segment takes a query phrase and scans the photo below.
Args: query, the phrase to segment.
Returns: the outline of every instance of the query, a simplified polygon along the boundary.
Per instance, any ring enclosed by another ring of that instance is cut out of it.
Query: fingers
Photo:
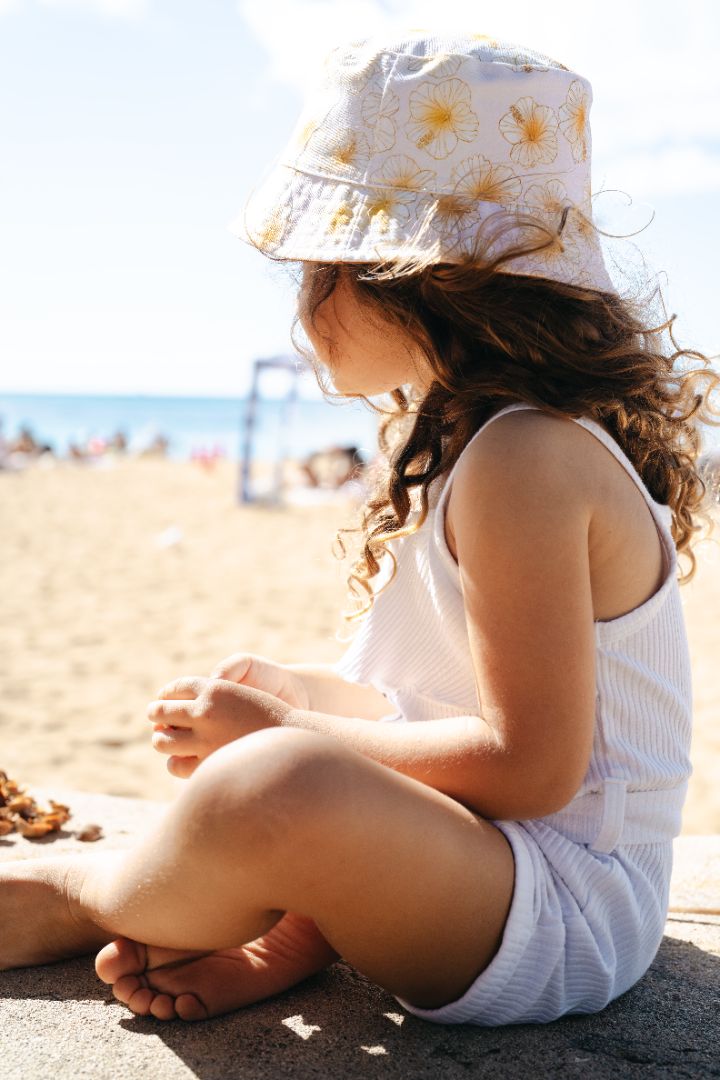
[[[150,702],[147,707],[147,718],[155,723],[176,727],[188,727],[192,725],[192,717],[186,700],[156,700]]]
[[[255,658],[252,654],[235,653],[221,661],[212,671],[210,678],[215,679],[222,679],[236,682],[240,682],[247,674],[252,665]]]
[[[200,696],[205,690],[210,680],[204,677],[196,676],[189,676],[176,679],[166,684],[158,691],[157,698],[162,699],[192,700]]]
[[[159,752],[174,755],[188,756],[198,749],[196,735],[191,729],[157,728],[152,733],[151,741],[153,748]]]

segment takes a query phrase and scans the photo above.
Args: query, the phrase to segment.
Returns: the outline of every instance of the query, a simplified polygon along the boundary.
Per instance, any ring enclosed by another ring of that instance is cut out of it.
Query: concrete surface
[[[129,1076],[163,1080],[303,1080],[312,1078],[422,1080],[553,1078],[649,1078],[661,1080],[720,1077],[720,916],[675,913],[668,920],[665,937],[652,967],[638,984],[596,1016],[570,1017],[550,1024],[488,1029],[433,1025],[403,1013],[393,998],[341,963],[286,994],[228,1016],[193,1025],[136,1018],[113,999],[94,974],[91,957],[38,968],[0,973],[0,1080],[109,1080]],[[35,842],[12,836],[0,839],[0,860],[122,846],[163,811],[161,804],[56,791],[47,793],[70,804],[74,816],[57,838]],[[671,905],[720,909],[720,836],[678,839]],[[102,825],[107,836],[95,845],[82,845],[74,834],[91,821]]]

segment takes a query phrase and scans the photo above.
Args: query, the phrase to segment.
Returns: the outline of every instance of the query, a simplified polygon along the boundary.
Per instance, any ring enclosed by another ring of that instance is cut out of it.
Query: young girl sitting
[[[713,418],[707,396],[718,381],[701,354],[662,348],[659,334],[638,304],[618,295],[605,268],[591,209],[588,81],[535,51],[484,38],[411,35],[387,42],[365,41],[335,50],[289,149],[249,204],[244,233],[268,255],[302,265],[298,312],[319,377],[326,368],[340,396],[389,395],[394,405],[379,433],[388,464],[364,510],[362,550],[349,581],[366,602],[350,647],[336,666],[282,665],[247,653],[230,656],[208,677],[183,677],[167,685],[149,707],[153,745],[188,784],[157,827],[128,852],[0,866],[0,967],[40,963],[98,947],[97,973],[135,1014],[198,1020],[275,994],[342,957],[420,1016],[442,1023],[511,1024],[598,1011],[645,973],[663,936],[672,857],[690,770],[690,666],[679,593],[677,552],[688,558],[705,489],[696,470],[700,420]]]

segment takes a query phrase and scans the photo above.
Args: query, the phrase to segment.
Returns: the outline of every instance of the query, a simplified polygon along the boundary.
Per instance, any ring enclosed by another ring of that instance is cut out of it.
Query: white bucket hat
[[[528,213],[559,234],[550,248],[503,263],[502,271],[543,277],[611,292],[616,291],[605,264],[591,209],[591,138],[588,118],[593,94],[587,80],[555,61],[526,48],[480,35],[430,36],[417,32],[387,43],[369,39],[336,48],[328,56],[319,86],[309,99],[289,143],[229,230],[275,258],[299,261],[370,263],[458,263],[470,251],[482,225],[483,254],[493,257],[517,241],[534,247],[548,238],[527,223]]]

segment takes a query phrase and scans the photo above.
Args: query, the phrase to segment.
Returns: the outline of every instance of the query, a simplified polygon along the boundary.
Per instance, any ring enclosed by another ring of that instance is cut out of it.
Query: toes
[[[199,998],[194,995],[185,993],[178,996],[175,1000],[175,1009],[178,1017],[185,1021],[195,1021],[207,1019],[209,1015],[207,1008],[203,1005]]]
[[[156,995],[154,991],[146,987],[141,987],[134,992],[130,998],[125,1004],[132,1012],[138,1015],[145,1016],[149,1015],[151,1011],[151,1006]]]
[[[105,946],[97,955],[95,963],[95,969],[100,979],[109,984],[114,984],[121,978],[128,975],[138,975],[144,971],[147,960],[146,947],[142,944],[123,937]]]
[[[122,977],[115,982],[112,987],[113,996],[122,1003],[127,1005],[135,993],[140,989],[147,988],[147,982],[134,974]]]
[[[152,1016],[160,1020],[170,1020],[177,1017],[174,1000],[171,996],[167,994],[160,993],[156,994],[150,1005],[150,1011]]]

